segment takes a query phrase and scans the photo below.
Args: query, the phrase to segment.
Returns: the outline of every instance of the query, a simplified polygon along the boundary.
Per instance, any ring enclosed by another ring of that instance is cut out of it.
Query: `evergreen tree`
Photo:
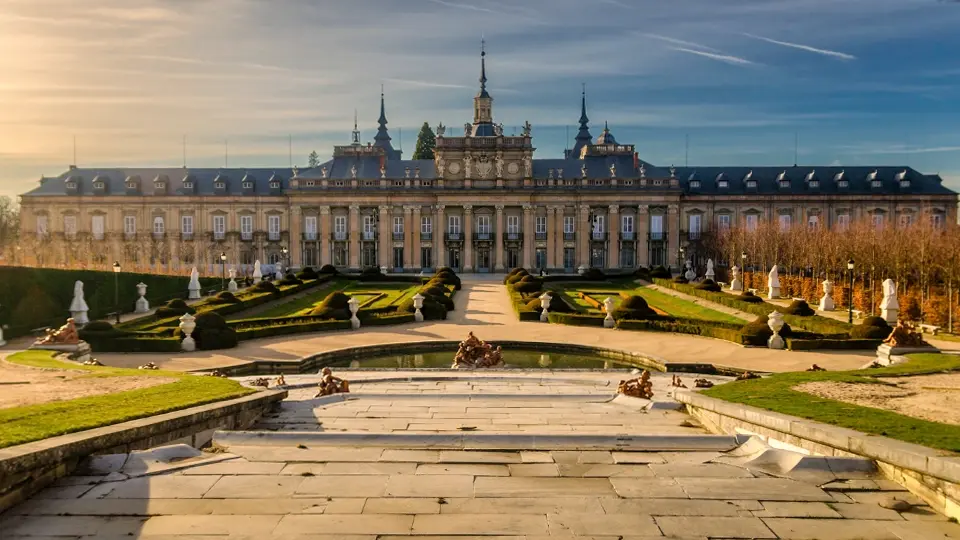
[[[308,167],[313,168],[319,166],[319,156],[316,151],[312,151],[308,157]]]
[[[424,123],[418,135],[418,136],[413,157],[413,159],[434,159],[434,153],[436,145],[436,139],[433,131],[427,122]]]

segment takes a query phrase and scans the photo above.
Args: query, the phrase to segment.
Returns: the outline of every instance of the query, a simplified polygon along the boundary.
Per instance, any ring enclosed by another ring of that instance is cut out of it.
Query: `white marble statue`
[[[768,275],[768,299],[775,299],[780,297],[780,284],[777,265],[774,265]]]
[[[74,295],[69,310],[73,319],[75,324],[81,326],[89,323],[88,313],[89,308],[84,299],[84,287],[83,282],[79,280],[75,282],[74,291]]]
[[[445,169],[445,162],[442,158],[437,160],[437,166],[436,164],[437,172],[437,177],[439,178],[443,178]]]
[[[261,269],[261,264],[259,260],[256,260],[254,264],[254,269],[252,277],[254,284],[259,283],[262,279],[263,275]]]
[[[465,123],[464,126],[464,137],[469,137],[471,132],[472,127],[470,123]]]
[[[616,165],[615,163],[610,165],[609,169],[610,173],[610,178],[616,178]]]
[[[437,125],[436,132],[436,136],[439,137],[444,137],[445,135],[446,126],[445,126],[441,123]]]
[[[283,279],[283,268],[281,263],[277,263],[275,270],[274,278],[278,281]]]
[[[731,269],[731,274],[732,280],[730,286],[730,291],[743,291],[743,283],[740,277],[740,268],[734,265]]]
[[[352,179],[356,179],[358,171],[356,165],[352,165],[350,170],[351,176]]]
[[[883,298],[880,305],[881,313],[881,317],[887,322],[894,325],[898,320],[900,308],[897,296],[897,290],[896,283],[891,279],[887,279],[882,282]]]
[[[495,160],[496,168],[496,172],[497,178],[502,178],[503,175],[504,163],[502,152],[498,151],[496,157],[496,162]]]
[[[464,178],[470,178],[471,172],[471,163],[472,161],[470,156],[466,156],[463,158],[464,164]]]
[[[705,278],[710,280],[714,280],[715,278],[714,263],[712,259],[708,259],[706,266]]]
[[[835,308],[835,304],[832,297],[834,288],[833,282],[827,277],[822,283],[824,293],[819,303],[819,310],[824,311],[833,311]]]
[[[532,177],[532,159],[528,156],[524,156],[523,160],[524,166],[525,177],[529,178]]]
[[[188,299],[194,300],[201,298],[201,286],[199,280],[199,274],[197,268],[193,266],[191,273],[190,280],[188,286]]]

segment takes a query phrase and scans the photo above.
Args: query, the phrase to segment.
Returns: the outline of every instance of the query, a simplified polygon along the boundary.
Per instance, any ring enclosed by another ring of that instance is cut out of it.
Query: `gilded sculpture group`
[[[452,368],[483,368],[498,367],[503,365],[502,350],[499,345],[496,348],[475,337],[473,333],[469,332],[467,339],[460,343]]]

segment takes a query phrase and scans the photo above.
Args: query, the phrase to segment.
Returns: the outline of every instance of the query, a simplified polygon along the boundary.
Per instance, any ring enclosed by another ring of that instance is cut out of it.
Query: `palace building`
[[[573,147],[558,158],[535,158],[533,129],[527,122],[519,136],[505,136],[501,124],[494,123],[493,99],[486,87],[485,53],[481,53],[480,89],[474,98],[473,120],[460,131],[438,125],[434,160],[408,160],[391,143],[382,93],[377,133],[372,143],[362,144],[355,123],[351,145],[335,146],[332,159],[308,169],[72,168],[57,177],[41,178],[39,186],[21,197],[24,248],[43,263],[121,263],[179,268],[220,263],[224,253],[228,264],[279,263],[293,267],[329,265],[352,270],[378,265],[392,271],[414,272],[446,265],[464,272],[495,272],[517,267],[571,272],[582,266],[616,269],[661,265],[676,266],[681,247],[695,256],[714,231],[737,224],[755,228],[761,220],[772,220],[784,227],[842,227],[859,218],[896,227],[928,218],[937,225],[956,220],[958,194],[943,186],[941,178],[906,167],[789,166],[785,167],[661,167],[642,160],[634,145],[619,143],[607,125],[595,139],[590,131],[585,95],[581,96],[579,128]]]

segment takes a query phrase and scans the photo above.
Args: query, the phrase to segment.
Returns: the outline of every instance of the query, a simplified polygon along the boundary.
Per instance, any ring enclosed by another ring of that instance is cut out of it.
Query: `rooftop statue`
[[[469,332],[467,339],[460,343],[452,368],[484,368],[499,367],[503,365],[502,350],[500,346],[494,348],[490,345],[475,337],[473,332]]]
[[[441,121],[441,123],[437,126],[436,131],[436,136],[439,137],[443,137],[445,134],[446,126],[444,126]]]
[[[531,135],[532,127],[529,121],[525,121],[523,128],[523,133],[522,131],[523,136],[528,137]]]

